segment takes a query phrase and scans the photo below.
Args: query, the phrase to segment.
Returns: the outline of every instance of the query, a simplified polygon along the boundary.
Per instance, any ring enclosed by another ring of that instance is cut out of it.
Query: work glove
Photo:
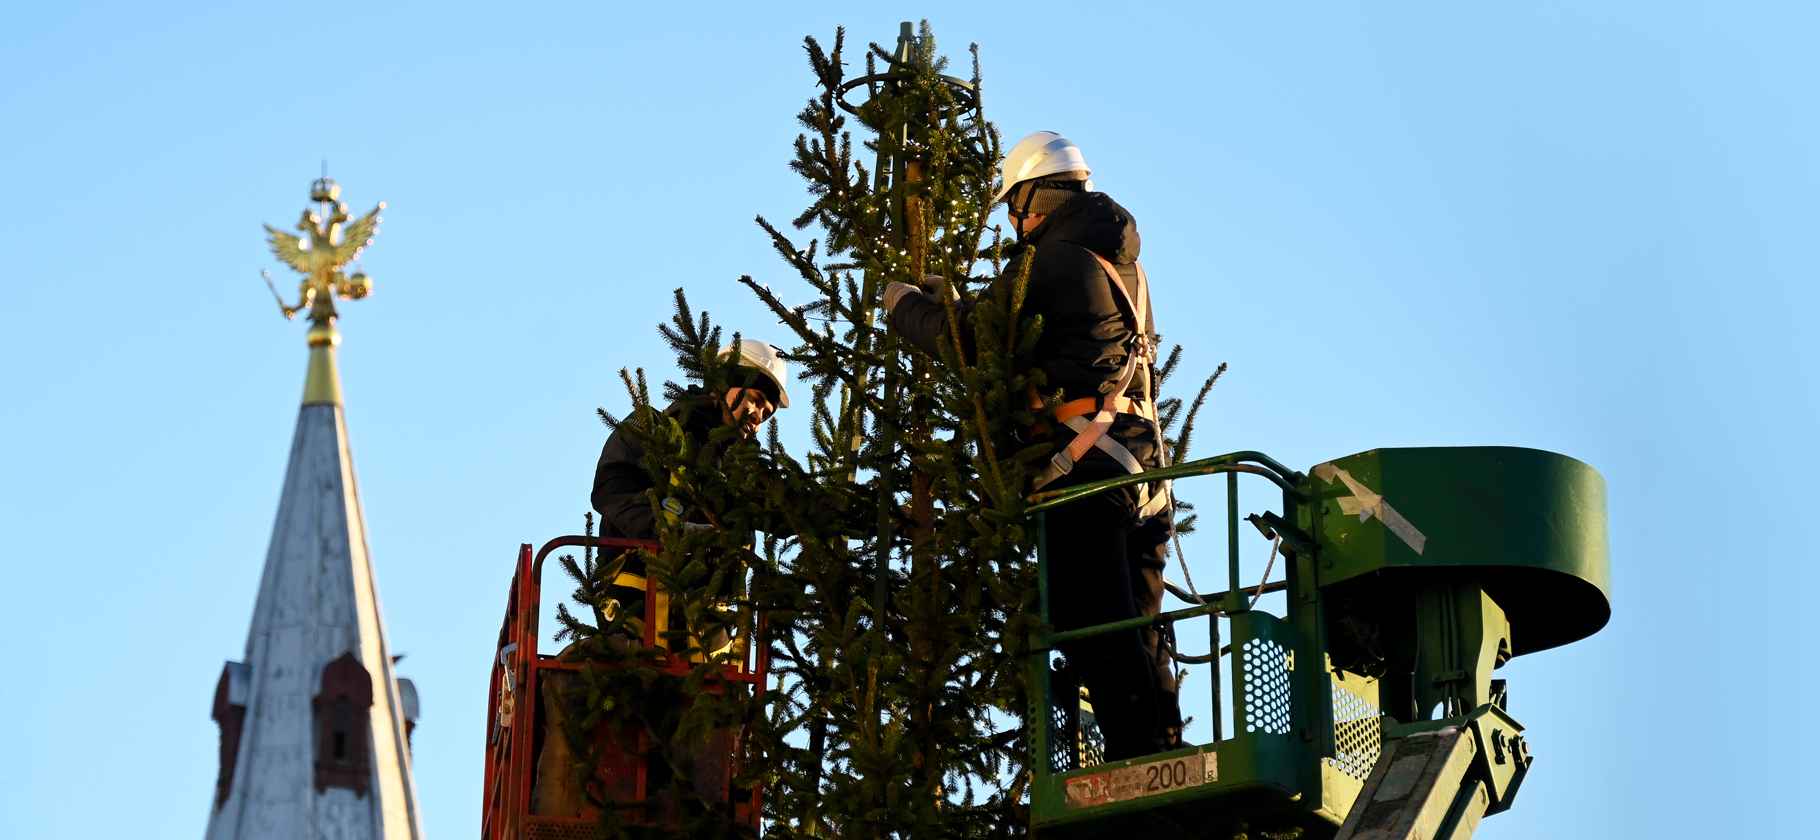
[[[887,311],[894,312],[897,305],[905,296],[915,293],[919,295],[923,291],[916,286],[895,281],[888,284],[883,295],[883,303]]]
[[[959,291],[951,285],[948,279],[942,276],[932,274],[923,276],[920,287],[923,291],[939,299],[944,296],[957,302],[960,298]]]
[[[952,300],[959,300],[958,290],[954,289],[946,278],[938,275],[924,275],[919,286],[898,282],[893,282],[887,285],[883,298],[884,305],[887,310],[894,312],[897,304],[908,294],[920,292],[939,299],[944,296]]]

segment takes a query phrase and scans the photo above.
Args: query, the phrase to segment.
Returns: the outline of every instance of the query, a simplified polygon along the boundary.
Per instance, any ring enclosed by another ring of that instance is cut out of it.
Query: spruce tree
[[[806,732],[804,744],[778,737],[773,754],[779,782],[770,807],[781,836],[938,837],[1017,835],[1025,825],[1022,731],[1025,698],[1024,645],[1031,624],[1030,533],[1021,513],[1032,462],[1044,449],[1017,444],[1014,432],[1034,419],[1023,397],[1031,375],[1027,357],[1040,325],[1019,320],[1020,296],[978,302],[971,336],[954,335],[938,364],[894,339],[877,307],[884,285],[940,275],[964,301],[980,286],[971,276],[998,252],[988,221],[1000,139],[981,108],[977,49],[970,80],[953,79],[926,23],[890,50],[871,44],[862,79],[847,79],[844,32],[826,49],[812,37],[804,46],[821,92],[804,107],[792,167],[806,180],[814,201],[792,224],[817,234],[805,246],[761,217],[758,222],[809,290],[809,302],[794,307],[765,285],[744,280],[795,333],[799,343],[790,353],[814,387],[813,450],[798,463],[775,451],[785,483],[817,491],[775,501],[787,506],[840,497],[853,523],[873,520],[864,537],[798,534],[767,598],[784,695],[770,705],[772,733]],[[960,355],[963,337],[980,348],[971,362]],[[851,123],[857,122],[868,157],[856,151]]]
[[[656,651],[606,643],[616,633],[640,630],[642,612],[606,602],[623,559],[561,558],[591,616],[561,612],[562,634],[579,640],[568,655],[599,665],[569,697],[576,777],[587,785],[612,836],[636,836],[592,772],[591,729],[602,722],[647,732],[653,763],[670,771],[663,806],[682,819],[681,836],[734,836],[740,829],[688,784],[687,749],[705,749],[718,733],[738,732],[740,784],[762,786],[768,836],[839,838],[1021,838],[1027,829],[1028,638],[1036,630],[1032,523],[1022,515],[1032,476],[1051,451],[1029,433],[1038,416],[1026,394],[1044,381],[1029,357],[1043,324],[1022,314],[1032,248],[1007,266],[989,216],[1002,140],[983,112],[977,46],[969,79],[954,78],[926,22],[889,51],[874,43],[864,52],[865,76],[848,79],[845,32],[837,30],[831,49],[808,37],[804,48],[820,92],[803,108],[790,166],[806,180],[813,201],[789,226],[809,233],[806,243],[760,216],[756,221],[806,290],[806,302],[747,276],[741,279],[795,336],[786,353],[811,393],[780,421],[810,423],[812,446],[800,456],[785,450],[773,423],[764,442],[740,440],[730,426],[696,441],[653,400],[642,370],[622,374],[634,409],[623,421],[602,411],[603,420],[644,446],[654,511],[668,498],[714,526],[699,532],[659,515],[660,549],[643,557],[662,590],[683,603],[686,620],[671,629],[670,647],[702,659],[686,678],[669,677],[648,667]],[[668,383],[666,401],[703,404],[758,374],[718,354],[725,336],[678,291],[674,316],[660,331],[695,390]],[[888,282],[920,283],[928,276],[945,278],[944,305],[971,304],[974,312],[932,359],[894,338],[878,306]],[[769,654],[775,686],[762,696],[715,686],[714,670],[741,654],[705,655],[716,631],[733,626]],[[1180,401],[1161,404],[1166,427],[1173,425]],[[1173,447],[1184,458],[1192,411]],[[1011,278],[983,295],[989,278]],[[1157,378],[1174,369],[1179,347]]]

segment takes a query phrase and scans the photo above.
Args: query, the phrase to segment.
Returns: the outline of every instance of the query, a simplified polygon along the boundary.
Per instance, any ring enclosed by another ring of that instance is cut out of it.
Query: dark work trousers
[[[1045,518],[1046,564],[1050,597],[1050,621],[1057,630],[1074,629],[1159,613],[1163,594],[1164,548],[1172,530],[1172,512],[1166,511],[1139,525],[1137,485],[1101,494],[1048,511]],[[1107,634],[1060,645],[1060,651],[1087,688],[1104,741],[1107,761],[1146,755],[1175,748],[1182,727],[1173,664],[1159,650],[1159,631],[1152,628]],[[1128,474],[1106,454],[1091,450],[1071,472],[1041,489],[1047,491]]]

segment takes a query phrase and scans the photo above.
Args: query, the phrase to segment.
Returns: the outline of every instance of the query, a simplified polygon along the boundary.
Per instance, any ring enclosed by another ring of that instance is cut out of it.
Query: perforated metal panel
[[[1236,723],[1243,733],[1289,734],[1291,730],[1291,709],[1290,652],[1282,645],[1269,639],[1254,638],[1243,642],[1236,662],[1240,693],[1243,699],[1243,720]]]
[[[1051,706],[1050,723],[1049,762],[1051,772],[1064,772],[1074,769],[1071,752],[1069,746],[1074,741],[1073,720],[1067,705],[1067,698],[1064,696]]]
[[[1367,701],[1334,684],[1332,691],[1333,713],[1336,757],[1324,759],[1328,764],[1356,779],[1366,780],[1381,753],[1381,711]]]
[[[524,821],[525,840],[601,840],[602,836],[596,823],[589,821],[562,820],[531,818]]]

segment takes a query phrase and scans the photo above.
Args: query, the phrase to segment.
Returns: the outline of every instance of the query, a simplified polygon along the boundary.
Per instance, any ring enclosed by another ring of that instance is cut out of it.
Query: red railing
[[[649,541],[574,535],[554,538],[533,554],[531,544],[521,545],[491,668],[487,722],[487,754],[483,795],[482,840],[579,840],[593,836],[599,812],[589,805],[579,817],[530,814],[538,751],[542,748],[540,688],[544,671],[580,671],[584,666],[538,652],[542,570],[545,558],[556,548],[593,546],[607,551],[660,550],[660,544]],[[602,732],[594,738],[608,747],[595,772],[604,786],[633,800],[646,800],[651,792],[643,755],[648,747],[645,734]],[[758,696],[765,692],[770,651],[762,642],[765,620],[762,612],[755,621],[756,632],[744,641],[742,662],[722,666],[720,677],[724,685],[745,684]],[[734,818],[758,829],[762,790],[733,790],[728,782],[721,789]],[[643,645],[647,648],[665,647],[658,635],[659,592],[655,579],[646,575]],[[686,675],[695,664],[666,651],[653,664],[661,671]],[[696,763],[731,774],[734,739],[726,742],[727,757],[701,754]],[[622,814],[631,822],[660,818],[645,808],[632,808]]]

